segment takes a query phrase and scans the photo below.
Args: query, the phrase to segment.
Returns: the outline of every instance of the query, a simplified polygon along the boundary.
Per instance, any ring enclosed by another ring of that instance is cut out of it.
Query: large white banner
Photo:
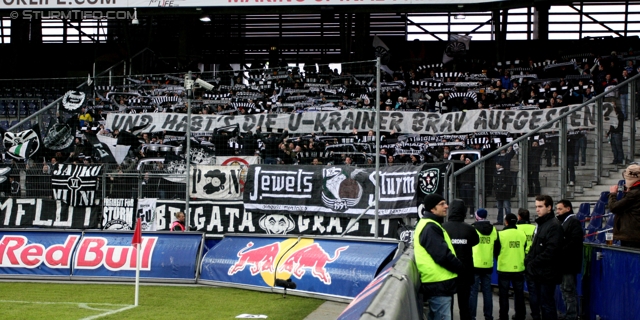
[[[465,112],[438,113],[389,111],[381,112],[380,130],[385,131],[393,130],[402,134],[463,134],[484,131],[507,131],[513,133],[526,133],[542,126],[568,111],[571,106],[559,108],[551,108],[536,110],[473,110]],[[351,133],[354,129],[365,131],[376,129],[376,113],[371,111],[354,109],[328,112],[308,112],[292,114],[259,114],[236,116],[202,115],[193,115],[191,121],[191,132],[211,132],[214,128],[238,124],[242,132],[255,129],[259,126],[263,129],[283,129],[293,133],[327,132],[332,133]],[[187,132],[187,115],[176,113],[148,113],[146,114],[110,114],[107,120],[107,127],[113,130],[128,130],[135,126],[151,123],[146,132],[169,131]],[[596,125],[595,105],[589,105],[569,116],[567,121],[569,129],[592,128]],[[610,104],[604,104],[605,117],[613,110]],[[559,130],[559,121],[547,130]]]
[[[246,173],[248,167],[244,166],[225,166],[199,165],[191,168],[190,180],[190,196],[194,198],[213,200],[242,200]]]
[[[356,0],[352,1],[336,0],[224,0],[117,0],[3,0],[0,5],[0,9],[40,9],[63,8],[67,11],[74,10],[90,10],[100,8],[109,8],[113,9],[122,8],[134,8],[157,7],[171,8],[172,7],[250,7],[259,6],[282,7],[294,6],[345,5],[400,5],[423,4],[450,4],[451,0]],[[471,3],[482,3],[506,1],[507,0],[456,0],[455,2],[460,4]],[[67,17],[60,17],[58,13],[58,19],[70,19]],[[46,16],[51,14],[51,12],[46,13],[40,13]],[[116,17],[115,12],[112,16]]]
[[[137,212],[141,219],[142,223],[141,227],[142,231],[156,231],[155,217],[155,213],[157,198],[145,198],[143,199],[137,199]]]

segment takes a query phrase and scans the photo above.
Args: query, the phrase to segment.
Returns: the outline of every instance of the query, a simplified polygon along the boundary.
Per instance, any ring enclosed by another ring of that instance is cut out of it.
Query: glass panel
[[[507,36],[507,40],[527,40],[527,34],[525,33],[508,33]]]
[[[581,16],[577,15],[568,15],[564,14],[566,15],[550,15],[549,17],[549,21],[550,23],[557,22],[579,22]]]
[[[451,32],[456,33],[464,33],[469,32],[477,27],[477,25],[451,25]]]
[[[586,31],[610,31],[607,29],[603,26],[599,24],[583,24],[583,30]],[[624,24],[607,24],[608,27],[614,30],[619,31],[617,30],[623,31],[624,27]]]
[[[579,31],[579,24],[550,24],[549,27],[549,31]]]
[[[567,39],[571,40],[575,40],[579,39],[579,34],[577,33],[550,33],[549,35],[549,39],[552,40]]]
[[[527,31],[527,25],[525,24],[520,24],[516,25],[508,25],[507,29],[507,33],[521,31]]]
[[[625,6],[623,5],[599,5],[585,4],[583,7],[583,12],[588,13],[614,12],[618,13],[620,12],[624,12],[625,10]]]
[[[438,41],[438,39],[434,38],[432,35],[428,34],[411,34],[407,36],[407,40],[410,41],[416,40],[423,41]]]
[[[408,18],[416,23],[448,23],[448,19],[447,16],[419,16],[409,15],[409,17]]]
[[[624,14],[591,14],[590,16],[595,19],[599,22],[604,22],[611,21],[616,22],[620,21],[624,21]],[[583,20],[591,20],[587,18]]]

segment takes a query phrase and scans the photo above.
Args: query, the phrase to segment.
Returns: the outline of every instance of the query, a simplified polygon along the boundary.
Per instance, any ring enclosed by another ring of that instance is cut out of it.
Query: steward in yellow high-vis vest
[[[483,208],[479,208],[475,213],[476,222],[473,224],[479,236],[479,244],[473,247],[474,275],[474,283],[471,288],[469,308],[472,318],[476,318],[477,306],[478,292],[482,291],[483,299],[483,314],[485,319],[492,319],[493,307],[493,296],[491,286],[491,277],[493,270],[494,248],[498,239],[498,234],[495,228],[487,218],[487,210]]]
[[[525,233],[516,227],[517,221],[518,220],[515,214],[508,214],[505,218],[505,226],[503,230],[499,232],[499,239],[498,244],[495,249],[495,253],[497,257],[497,263],[499,294],[499,307],[500,319],[509,319],[508,315],[509,311],[509,291],[510,285],[513,285],[514,292],[515,316],[515,320],[524,320],[526,316],[524,297],[524,274],[525,268],[524,264],[525,256],[525,250],[527,243],[527,238]]]
[[[414,252],[416,264],[422,283],[421,288],[425,301],[428,301],[430,318],[437,319],[451,319],[451,308],[453,296],[456,292],[456,282],[457,274],[464,271],[463,263],[457,258],[449,236],[441,224],[446,216],[448,206],[445,199],[441,196],[436,194],[431,194],[426,196],[418,211],[421,217],[414,232]]]
[[[525,254],[529,253],[533,240],[533,235],[535,231],[536,226],[530,223],[530,215],[529,210],[524,209],[520,208],[518,212],[518,216],[517,227],[520,230],[524,232],[527,237],[527,242],[525,250]]]

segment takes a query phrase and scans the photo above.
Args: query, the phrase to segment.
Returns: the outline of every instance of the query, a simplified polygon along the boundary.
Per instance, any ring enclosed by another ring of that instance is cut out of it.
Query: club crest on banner
[[[44,138],[43,142],[45,147],[52,150],[62,150],[68,148],[73,142],[74,138],[71,127],[69,125],[62,123],[57,123],[52,125],[47,134]]]
[[[214,164],[215,162],[215,156],[203,148],[191,148],[190,151],[190,155],[191,163],[198,164]]]
[[[349,176],[341,168],[335,167],[323,169],[323,179],[322,200],[324,205],[329,208],[336,211],[345,211],[348,209],[357,205],[361,198],[363,193],[363,187],[359,182]]]
[[[268,234],[287,234],[291,231],[295,229],[296,225],[295,221],[289,216],[278,214],[267,214],[269,215],[264,215],[260,218],[259,223],[260,228]]]
[[[423,194],[431,194],[437,191],[440,180],[440,170],[437,168],[431,168],[426,170],[421,171],[419,175],[419,187]]]
[[[85,101],[86,96],[87,95],[83,92],[72,90],[70,90],[64,95],[62,99],[62,103],[65,109],[69,111],[73,111],[77,110],[82,107]]]
[[[40,141],[38,135],[35,131],[30,129],[18,133],[6,132],[3,140],[4,146],[7,151],[7,154],[13,158],[21,160],[29,158],[37,152],[40,146]]]

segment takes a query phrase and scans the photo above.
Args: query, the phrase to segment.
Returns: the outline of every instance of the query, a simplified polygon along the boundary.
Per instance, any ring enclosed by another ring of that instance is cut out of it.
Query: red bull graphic
[[[103,266],[110,271],[136,270],[136,260],[137,252],[136,248],[130,245],[109,245],[107,239],[103,237],[84,237],[79,245],[75,261],[74,268],[79,269],[96,269]],[[145,271],[149,271],[152,260],[152,255],[158,239],[158,237],[143,237],[141,248],[141,263],[140,270]]]
[[[397,243],[389,242],[360,241],[337,239],[268,237],[252,237],[227,235],[204,255],[201,266],[200,280],[203,284],[208,281],[230,283],[261,287],[275,287],[276,279],[283,280],[291,279],[298,287],[294,290],[348,297],[355,297],[374,277],[381,264],[397,249]]]
[[[326,270],[326,265],[332,263],[339,258],[341,252],[349,248],[349,246],[338,247],[334,252],[334,256],[330,257],[325,250],[324,251],[317,242],[289,255],[289,257],[278,267],[278,271],[283,271],[291,273],[296,278],[301,279],[305,273],[306,269],[310,269],[312,275],[320,280],[325,284],[330,285],[331,283],[331,276]]]
[[[238,261],[228,270],[228,275],[233,275],[245,269],[246,266],[250,266],[249,270],[250,270],[252,277],[264,271],[269,272],[274,272],[274,266],[275,258],[278,254],[280,250],[280,243],[277,242],[272,244],[252,249],[248,249],[254,246],[254,242],[249,242],[246,247],[241,250],[237,253]]]
[[[64,244],[57,244],[46,247],[43,244],[30,242],[26,236],[20,235],[4,235],[0,241],[0,267],[38,268],[43,262],[48,268],[70,268],[72,252],[80,236],[76,235],[68,235]]]

